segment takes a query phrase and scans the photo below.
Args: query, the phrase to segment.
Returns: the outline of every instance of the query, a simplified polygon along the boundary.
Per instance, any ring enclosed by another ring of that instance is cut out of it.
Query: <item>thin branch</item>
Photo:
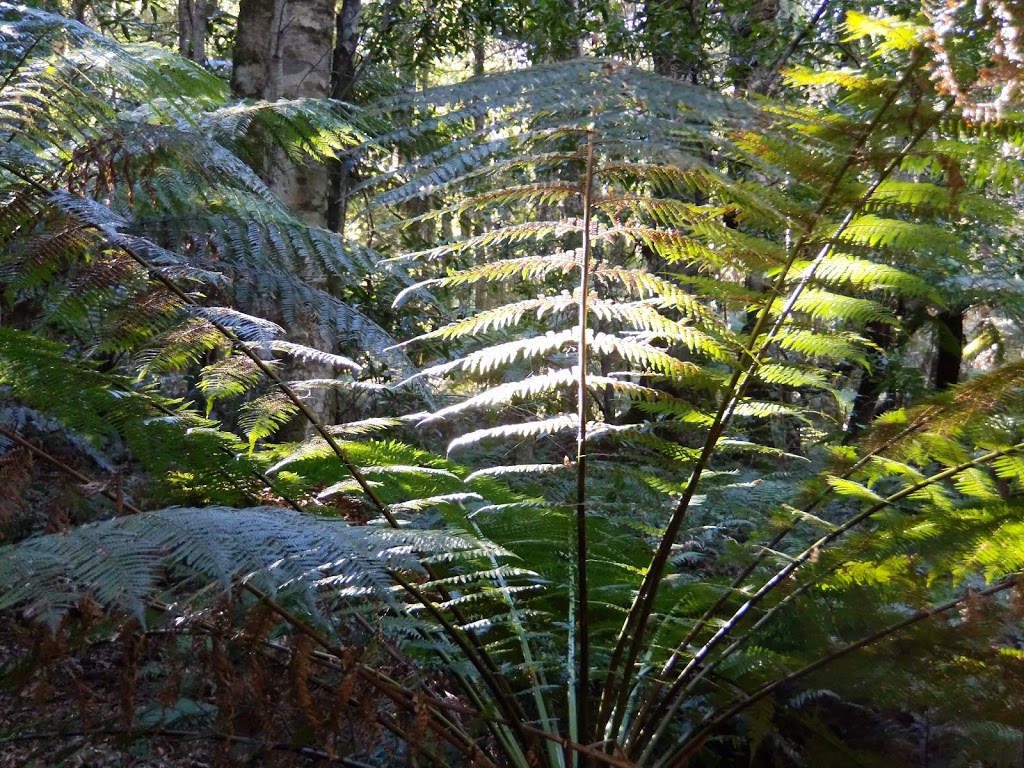
[[[767,94],[772,91],[783,67],[799,46],[815,28],[832,0],[824,0],[805,25],[790,41],[786,48],[772,64],[762,86],[763,93]]]
[[[50,454],[26,440],[16,433],[0,426],[0,434],[33,453],[63,472],[111,501],[120,508],[124,509],[133,514],[143,514],[141,510],[125,500],[122,495],[110,491],[106,484],[97,483]]]

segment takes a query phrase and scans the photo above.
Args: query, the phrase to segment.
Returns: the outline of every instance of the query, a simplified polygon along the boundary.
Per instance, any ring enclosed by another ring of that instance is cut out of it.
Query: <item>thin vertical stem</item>
[[[792,267],[813,242],[816,224],[820,222],[833,202],[848,171],[856,165],[860,150],[874,133],[882,118],[917,71],[917,64],[921,54],[916,52],[904,74],[863,130],[817,206],[806,228],[790,252],[772,287],[769,299],[761,309],[735,372],[724,389],[722,402],[677,508],[669,520],[658,547],[621,629],[607,669],[607,680],[598,717],[598,727],[613,739],[625,717],[624,705],[630,691],[630,674],[643,643],[654,600],[675,541],[686,517],[702,476],[750,380],[754,375],[775,336],[794,308],[797,299],[816,268],[852,220],[852,215],[845,217],[820,250],[812,268],[805,272],[804,279],[797,284],[775,322],[768,328],[776,297],[784,295]],[[890,163],[850,210],[850,215],[859,212],[882,183],[934,122],[928,122]],[[760,339],[767,332],[767,340]]]
[[[669,751],[657,765],[685,766],[693,753],[715,729],[726,723],[738,714],[785,685],[804,677],[852,653],[875,644],[915,624],[950,611],[971,599],[989,597],[1014,587],[1019,583],[1019,577],[1013,575],[1004,581],[976,592],[972,591],[942,604],[918,611],[909,617],[886,627],[860,640],[843,647],[775,681],[764,686],[720,713],[710,715],[700,729],[686,738],[681,750]]]
[[[591,236],[592,194],[594,171],[594,131],[591,126],[587,134],[585,178],[582,189],[583,219],[582,258],[579,304],[578,377],[578,414],[576,469],[576,545],[578,584],[577,595],[577,640],[579,644],[576,700],[579,740],[585,743],[589,741],[588,705],[590,652],[588,602],[586,517],[586,432],[588,403],[587,392],[587,358],[588,304],[592,248]]]
[[[1024,442],[1003,449],[990,452],[969,461],[949,468],[908,486],[861,511],[814,542],[793,558],[746,600],[704,645],[694,653],[665,696],[671,702],[640,758],[641,763],[652,753],[657,739],[668,727],[674,714],[682,704],[685,694],[693,690],[697,683],[706,678],[729,656],[745,642],[749,634],[737,639],[715,660],[705,665],[704,661],[715,647],[732,633],[750,611],[813,557],[853,528],[870,519],[880,511],[930,486],[953,478],[970,468],[987,465],[1000,457],[1024,452]],[[775,604],[755,626],[762,626],[779,613],[782,604]]]

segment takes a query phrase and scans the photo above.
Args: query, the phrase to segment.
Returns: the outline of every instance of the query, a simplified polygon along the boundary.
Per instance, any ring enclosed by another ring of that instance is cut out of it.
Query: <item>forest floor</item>
[[[204,768],[215,764],[210,742],[163,736],[140,738],[124,728],[124,660],[122,647],[114,642],[91,646],[88,655],[59,657],[51,664],[36,666],[31,673],[20,662],[33,644],[37,653],[48,654],[47,641],[23,626],[8,623],[0,627],[0,684],[0,716],[0,768],[49,768],[60,765],[78,768]]]
[[[79,768],[220,768],[226,766],[257,766],[261,768],[303,768],[344,764],[342,758],[295,741],[317,742],[315,736],[301,729],[301,720],[279,689],[287,666],[277,666],[278,678],[268,680],[266,688],[233,687],[225,680],[214,680],[188,634],[151,628],[144,645],[136,642],[139,632],[122,632],[114,625],[98,624],[85,643],[71,632],[59,631],[56,637],[41,627],[16,620],[0,622],[0,768],[50,768],[58,765]],[[237,716],[230,719],[231,734],[213,730],[221,719],[212,701],[218,684],[223,686]],[[354,722],[335,724],[334,738],[341,739],[343,731],[362,729]],[[328,711],[335,702],[318,696],[312,704],[319,712]]]

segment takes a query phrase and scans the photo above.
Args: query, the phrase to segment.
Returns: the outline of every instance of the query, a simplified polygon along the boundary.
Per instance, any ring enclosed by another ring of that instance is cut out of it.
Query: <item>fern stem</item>
[[[35,454],[62,472],[73,478],[83,485],[96,490],[96,492],[113,502],[119,510],[126,510],[132,514],[143,514],[141,510],[124,499],[123,495],[110,491],[107,485],[94,482],[74,469],[50,454],[26,440],[16,433],[0,426],[0,434]]]
[[[297,408],[325,441],[345,468],[357,483],[392,528],[400,528],[400,523],[348,456],[334,437],[289,385],[257,354],[242,342],[232,330],[213,318],[206,318],[222,335],[229,340],[259,368]],[[470,643],[481,651],[480,655],[473,654],[474,665],[498,702],[513,723],[525,721],[526,716],[490,657],[481,647],[477,638],[472,633],[468,633]],[[133,249],[118,241],[119,246],[178,298],[189,305],[196,305],[195,301]],[[430,610],[433,604],[417,590],[410,594],[418,595],[424,607]],[[431,568],[426,566],[430,578],[437,579]],[[451,637],[461,646],[462,636]],[[441,587],[443,599],[449,599],[446,590]]]
[[[508,581],[499,573],[497,580],[512,619],[512,625],[519,640],[524,662],[524,671],[530,683],[532,695],[541,727],[546,732],[555,737],[556,729],[555,718],[550,715],[543,692],[548,686],[543,670],[539,668],[536,661],[538,657],[531,644],[528,632],[516,601],[509,588]],[[547,745],[548,758],[552,768],[568,768],[564,753],[560,751],[556,742],[548,740]],[[482,531],[474,519],[469,518],[469,523],[477,536],[484,538]],[[499,565],[496,557],[492,554],[489,559],[493,568],[497,571]]]
[[[687,694],[700,681],[714,671],[725,658],[735,652],[747,636],[738,639],[729,645],[717,659],[702,668],[701,663],[719,643],[733,631],[750,611],[817,553],[855,527],[868,520],[881,510],[927,487],[954,477],[968,469],[987,464],[1003,456],[1024,452],[1024,441],[1008,448],[987,453],[972,460],[955,466],[910,485],[870,506],[820,538],[792,559],[748,598],[704,645],[695,652],[666,695],[666,699],[672,702],[641,758],[649,753],[657,741],[658,735],[665,730]],[[770,609],[760,621],[761,625],[779,613],[781,602]]]
[[[769,345],[762,342],[755,354],[754,347],[767,326],[776,296],[782,295],[791,268],[810,243],[815,226],[829,209],[846,175],[859,159],[860,152],[900,93],[916,74],[921,52],[916,51],[907,70],[861,133],[817,207],[810,221],[779,272],[766,303],[759,313],[746,350],[741,354],[751,359],[748,367],[737,367],[723,393],[723,399],[679,504],[670,519],[620,631],[608,665],[606,683],[598,720],[598,729],[603,729],[609,738],[618,731],[626,715],[625,706],[630,690],[630,675],[644,641],[647,623],[651,615],[653,603],[678,534],[687,515],[701,478],[751,377],[756,371]],[[842,226],[835,230],[822,251],[826,254],[843,233],[857,211],[861,210],[880,185],[898,166],[909,151],[933,124],[929,121],[898,154],[851,209]],[[795,306],[797,295],[790,298],[774,326],[773,335]]]
[[[410,582],[397,572],[391,572],[391,576],[397,584],[423,606],[426,610],[443,629],[447,637],[455,643],[491,689],[492,693],[500,704],[505,698],[505,691],[491,678],[490,669],[493,665],[493,660],[479,644],[473,642],[474,636],[458,627],[446,618],[436,604],[432,601]],[[516,731],[522,744],[528,743],[533,740],[527,737],[521,726],[527,721],[526,714],[519,706],[517,701],[510,695],[514,713],[508,720],[512,729]],[[526,760],[520,750],[516,749],[510,753],[510,757]],[[523,768],[529,768],[528,763],[522,762]]]
[[[795,525],[787,525],[775,534],[770,541],[763,545],[760,552],[735,576],[710,607],[706,609],[683,639],[678,643],[672,655],[660,671],[655,683],[658,687],[666,684],[672,671],[689,646],[735,592],[778,545],[795,529]],[[836,477],[843,479],[850,478],[877,456],[920,429],[941,412],[927,413],[864,455],[855,463]],[[627,746],[643,747],[642,734],[648,723],[651,708],[658,703],[651,719],[658,720],[663,714],[669,700],[663,697],[659,701],[653,692],[644,701],[636,717],[633,728],[626,742]],[[801,515],[808,515],[835,494],[836,487],[829,485],[800,511]]]
[[[392,528],[400,528],[400,523],[348,456],[334,437],[298,396],[258,354],[241,341],[231,329],[213,318],[207,317],[207,321],[239,351],[251,360],[262,373],[267,376],[290,401],[327,444],[350,475],[357,483]],[[471,644],[480,650],[480,656],[473,655],[480,664],[478,671],[498,704],[513,723],[525,722],[527,718],[505,679],[473,633],[466,633]],[[185,305],[198,306],[196,301],[134,249],[104,227],[96,227],[113,243],[143,268],[151,277],[162,285]],[[52,192],[34,179],[5,163],[0,166],[47,196],[52,196]],[[431,579],[438,579],[428,564],[426,568]],[[449,599],[445,587],[440,587],[443,599]],[[432,604],[427,600],[423,605],[429,610]],[[458,617],[457,608],[452,613]]]
[[[44,32],[34,39],[31,43],[24,51],[0,85],[0,92],[6,89],[18,74],[26,62],[37,46],[41,45],[43,41],[53,33],[57,29],[52,29]],[[11,138],[16,134],[12,133]]]
[[[582,190],[583,224],[579,308],[578,368],[577,377],[578,394],[576,472],[576,562],[578,583],[577,596],[577,638],[579,645],[576,698],[578,741],[590,742],[588,707],[590,683],[590,633],[587,567],[586,495],[587,435],[586,430],[588,413],[587,380],[588,347],[587,342],[590,277],[592,254],[591,228],[595,133],[592,127],[587,133],[585,177]]]
[[[574,752],[615,768],[635,768],[635,764],[627,760],[619,759],[604,753],[593,747],[570,740],[524,722],[521,728],[527,732],[563,748],[570,753]],[[442,709],[478,718],[486,723],[510,726],[511,722],[501,717],[488,714],[481,709],[474,709],[454,701],[443,700],[421,695],[420,700]],[[396,694],[403,692],[407,697],[410,692],[389,681],[396,690]],[[367,672],[379,674],[378,670],[370,669]]]
[[[743,700],[736,703],[720,714],[714,716],[699,730],[684,741],[683,750],[668,754],[666,758],[655,764],[655,768],[665,764],[675,768],[683,768],[693,754],[694,749],[699,747],[711,733],[743,711],[785,685],[808,675],[850,654],[876,643],[917,623],[953,610],[968,600],[993,596],[1017,585],[1019,581],[1019,576],[1013,576],[1002,582],[977,592],[969,591],[960,597],[939,605],[918,611],[908,618],[890,625],[860,640],[843,647],[763,687]]]

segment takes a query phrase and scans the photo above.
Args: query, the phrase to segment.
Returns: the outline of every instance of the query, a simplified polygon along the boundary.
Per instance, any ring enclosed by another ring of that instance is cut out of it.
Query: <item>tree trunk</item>
[[[962,365],[965,334],[964,327],[965,307],[955,306],[940,312],[936,319],[937,322],[935,336],[937,355],[933,371],[933,385],[936,390],[941,391],[958,384]]]
[[[871,367],[863,370],[853,403],[843,442],[850,445],[871,423],[877,414],[878,402],[884,389],[889,367],[888,357],[893,343],[892,329],[888,324],[873,323],[868,327],[867,338],[879,349],[871,361]]]
[[[206,59],[206,34],[208,22],[215,8],[215,3],[209,3],[205,0],[178,0],[178,51],[181,56],[198,63],[204,63]]]
[[[325,98],[329,95],[333,38],[334,4],[332,0],[240,0],[231,87],[241,97],[270,101],[304,98]],[[264,159],[263,175],[271,190],[290,210],[311,226],[324,226],[326,219],[328,175],[325,165],[317,163],[293,163],[281,151],[272,151]],[[293,341],[333,352],[335,344],[320,330],[316,318],[303,316],[286,328]],[[332,390],[315,390],[306,401],[318,418],[333,424],[336,400]],[[287,375],[294,378],[332,378],[334,369],[320,363],[293,363]],[[327,275],[320,271],[306,271],[300,276],[309,286],[327,290]],[[279,322],[283,319],[272,297],[266,297],[267,304],[258,308],[258,313]],[[284,432],[289,439],[301,437],[300,427],[296,426]]]
[[[274,0],[241,0],[239,6],[238,21],[231,84],[232,91],[240,97],[255,99],[263,98],[266,91],[266,83],[269,72],[269,42]]]
[[[356,49],[359,41],[359,26],[362,8],[362,0],[343,0],[341,11],[335,16],[336,31],[331,74],[331,98],[339,100],[350,100],[358,73],[355,62]],[[342,161],[336,160],[329,163],[329,187],[327,201],[327,228],[335,232],[344,232],[347,209],[347,194],[350,182],[350,172]]]
[[[329,95],[332,40],[333,3],[327,0],[242,0],[240,4],[232,83],[233,91],[241,97],[274,101],[280,99],[325,98]],[[270,158],[264,170],[269,186],[286,205],[308,223],[322,226],[325,222],[327,170],[319,164],[294,165],[278,154]]]

